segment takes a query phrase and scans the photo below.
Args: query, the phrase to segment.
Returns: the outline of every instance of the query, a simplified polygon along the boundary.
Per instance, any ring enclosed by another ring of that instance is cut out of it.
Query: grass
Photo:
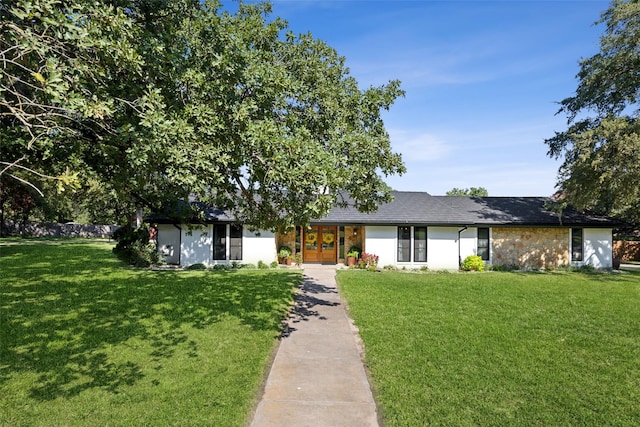
[[[385,426],[464,425],[598,425],[640,426],[640,274],[520,273],[416,274],[339,271],[338,283],[365,344],[366,360]]]
[[[292,300],[294,288],[301,282],[300,273],[290,271],[182,272],[135,270],[126,267],[111,255],[112,243],[80,241],[48,241],[47,244],[33,243],[0,245],[0,410],[0,425],[22,426],[197,425],[240,426],[246,424],[257,399],[280,332],[281,323]]]

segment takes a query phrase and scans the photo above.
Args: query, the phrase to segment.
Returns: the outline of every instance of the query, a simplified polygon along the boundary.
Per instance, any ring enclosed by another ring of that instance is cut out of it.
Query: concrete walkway
[[[377,411],[366,373],[362,362],[359,339],[346,311],[337,289],[335,279],[335,266],[305,265],[305,278],[296,300],[296,305],[289,317],[288,326],[282,339],[267,380],[263,396],[256,409],[250,427],[292,426],[337,427],[378,426]]]

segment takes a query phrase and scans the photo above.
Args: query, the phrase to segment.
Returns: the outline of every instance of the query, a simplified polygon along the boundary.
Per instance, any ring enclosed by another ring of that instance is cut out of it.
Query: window
[[[403,226],[398,228],[398,254],[397,258],[398,262],[423,262],[427,262],[427,227],[415,227]]]
[[[215,224],[213,227],[213,260],[226,260],[226,224]]]
[[[489,248],[489,228],[477,228],[477,255],[481,257],[482,260],[488,261],[490,253]]]
[[[427,262],[427,227],[414,227],[414,262]]]
[[[230,227],[230,260],[242,260],[242,237],[243,231],[242,226],[233,224]]]
[[[231,224],[228,228],[227,224],[215,224],[213,227],[213,260],[219,260],[223,261],[230,260],[242,260],[242,240],[243,228],[239,225]],[[227,259],[227,240],[229,243],[229,256]]]
[[[411,262],[411,227],[398,227],[398,262]]]
[[[571,261],[583,261],[583,228],[571,228]]]

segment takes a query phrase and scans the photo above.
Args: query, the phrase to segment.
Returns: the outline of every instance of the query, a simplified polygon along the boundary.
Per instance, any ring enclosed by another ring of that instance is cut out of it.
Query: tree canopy
[[[638,223],[640,222],[640,104],[640,2],[615,0],[603,14],[597,24],[605,24],[605,30],[600,42],[600,51],[591,57],[582,60],[577,78],[578,86],[574,95],[561,101],[559,113],[566,114],[568,128],[545,141],[549,148],[549,155],[556,158],[563,157],[564,161],[559,171],[557,187],[564,199],[576,207],[613,215]]]
[[[454,188],[446,192],[446,196],[467,196],[480,197],[484,197],[488,196],[488,190],[483,187],[473,187],[464,189],[458,188]]]
[[[362,90],[345,65],[345,59],[325,43],[309,34],[294,35],[279,18],[270,20],[270,3],[238,4],[235,12],[224,11],[217,1],[179,0],[116,0],[101,2],[77,0],[19,0],[0,3],[1,22],[0,55],[0,175],[40,189],[41,178],[59,181],[61,189],[89,181],[101,183],[121,201],[156,211],[172,212],[170,208],[176,201],[194,199],[232,210],[240,220],[255,227],[272,229],[299,223],[324,215],[346,192],[354,206],[368,212],[392,197],[383,177],[406,171],[399,155],[393,152],[380,113],[404,94],[398,81]]]

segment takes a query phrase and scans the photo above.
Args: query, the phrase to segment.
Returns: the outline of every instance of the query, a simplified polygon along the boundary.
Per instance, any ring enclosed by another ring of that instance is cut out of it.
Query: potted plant
[[[291,256],[292,252],[290,248],[287,246],[281,246],[278,252],[278,257],[281,264],[286,264],[290,265],[291,261]]]
[[[350,266],[354,266],[359,255],[360,251],[360,249],[356,247],[352,247],[346,255],[347,261],[347,265]]]

